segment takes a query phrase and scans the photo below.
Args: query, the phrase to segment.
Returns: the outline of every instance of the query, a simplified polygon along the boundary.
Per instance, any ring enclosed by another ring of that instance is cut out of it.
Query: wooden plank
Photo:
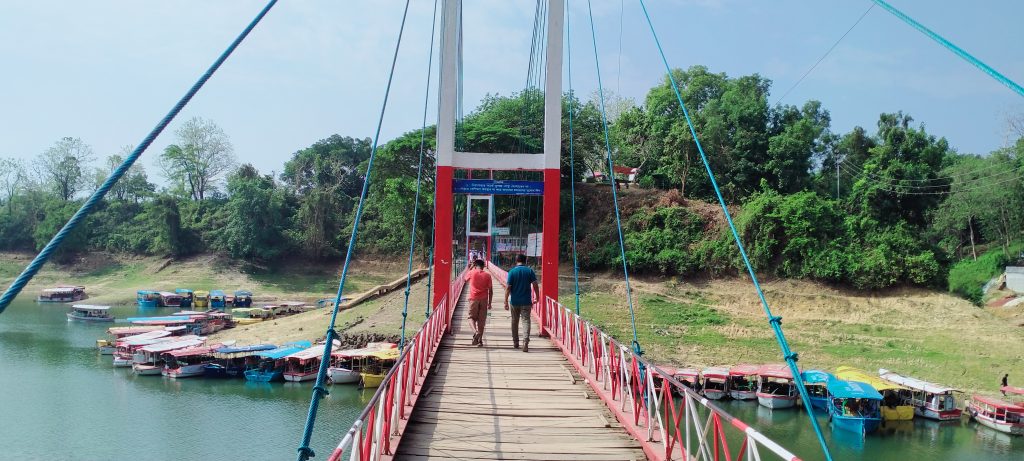
[[[568,363],[559,349],[547,339],[532,337],[530,354],[512,348],[509,312],[493,309],[484,338],[484,347],[471,346],[472,330],[465,315],[466,303],[460,299],[451,334],[444,338],[435,357],[430,375],[423,386],[431,391],[420,395],[393,459],[549,460],[554,459],[581,460],[626,460],[645,459],[640,444],[628,436],[600,399],[595,399],[591,390]]]

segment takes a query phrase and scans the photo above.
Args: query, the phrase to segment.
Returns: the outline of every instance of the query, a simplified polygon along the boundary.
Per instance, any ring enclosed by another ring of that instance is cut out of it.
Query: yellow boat
[[[197,290],[193,292],[193,306],[198,308],[199,307],[209,307],[210,296],[208,291]]]
[[[889,405],[888,402],[900,402],[903,400],[899,398],[899,392],[910,392],[910,390],[903,387],[884,380],[876,376],[871,375],[862,370],[848,366],[841,366],[836,369],[835,375],[842,380],[863,382],[872,386],[883,396],[883,403],[881,410],[883,420],[888,421],[912,420],[914,416],[914,408],[910,405]]]
[[[394,365],[400,354],[397,348],[379,350],[364,356],[362,370],[360,373],[361,380],[359,385],[363,388],[375,388],[380,386],[385,378],[388,372]]]
[[[252,318],[244,317],[242,318],[236,318],[235,321],[238,325],[248,325],[262,322],[264,320],[261,318]]]

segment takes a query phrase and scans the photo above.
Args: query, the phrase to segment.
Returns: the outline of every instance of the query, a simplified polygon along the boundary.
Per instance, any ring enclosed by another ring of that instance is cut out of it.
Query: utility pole
[[[839,200],[840,196],[840,180],[839,161],[838,154],[835,159],[836,171],[836,190],[837,194],[836,197],[837,201]]]

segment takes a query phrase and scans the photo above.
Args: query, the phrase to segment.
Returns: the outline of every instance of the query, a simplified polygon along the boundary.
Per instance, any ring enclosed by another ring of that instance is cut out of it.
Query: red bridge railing
[[[547,298],[539,312],[533,312],[539,323],[542,317],[547,323],[542,327],[593,390],[599,395],[627,431],[641,443],[648,458],[652,460],[692,459],[713,460],[761,460],[762,449],[784,460],[800,460],[795,455],[685,386],[669,374],[635,354],[631,348],[620,343],[558,302]],[[735,457],[730,452],[729,436],[724,425],[730,425],[738,430],[742,439]]]
[[[465,283],[464,271],[453,280],[445,297],[436,305],[430,317],[408,343],[395,365],[389,372],[365,408],[328,458],[332,461],[341,460],[345,451],[349,450],[349,461],[374,461],[393,454],[407,423],[407,419],[419,396],[438,347],[445,333],[450,327],[453,315]]]

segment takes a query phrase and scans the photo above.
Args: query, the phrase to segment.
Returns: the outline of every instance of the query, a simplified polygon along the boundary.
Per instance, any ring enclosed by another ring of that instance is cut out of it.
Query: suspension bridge
[[[568,92],[572,94],[572,45],[564,40],[571,25],[564,0],[537,0],[526,90],[542,95],[543,130],[539,152],[474,152],[463,150],[458,131],[462,117],[462,0],[435,0],[433,24],[440,24],[439,34],[432,33],[422,125],[427,126],[435,35],[439,36],[438,116],[435,154],[433,229],[428,280],[427,320],[416,334],[406,339],[409,289],[406,285],[400,358],[327,459],[362,461],[388,459],[577,459],[726,460],[799,459],[786,448],[711,403],[644,358],[638,337],[615,181],[610,182],[628,307],[633,333],[630,343],[614,338],[580,315],[575,215],[575,185],[569,180],[573,222],[570,242],[574,272],[574,306],[559,302],[559,272],[562,171],[563,64],[568,73]],[[488,261],[486,266],[497,288],[505,284],[507,273],[495,254],[495,201],[510,195],[514,215],[523,216],[526,203],[537,205],[536,236],[531,252],[541,260],[541,294],[531,310],[534,335],[529,355],[512,347],[507,312],[496,309],[483,347],[472,347],[467,315],[466,263],[471,250]],[[52,254],[278,2],[271,0],[24,270],[0,298],[1,313]],[[310,445],[320,401],[327,393],[325,379],[339,307],[356,242],[409,7],[407,0],[365,177],[326,338],[326,345],[297,454],[300,461],[316,456]],[[638,2],[702,160],[778,344],[804,401],[808,400],[797,366],[798,355],[788,347],[779,317],[772,314],[728,212],[643,0]],[[880,6],[1022,96],[1024,88],[882,0],[873,1]],[[608,172],[616,171],[611,152],[593,13],[589,19],[597,75]],[[417,173],[416,208],[419,203],[427,145],[423,129]],[[568,116],[569,176],[574,177],[573,112],[570,105]],[[408,266],[412,272],[418,209],[413,209]],[[815,417],[810,418],[825,459],[832,459]],[[456,217],[456,209],[466,211],[465,225]],[[482,225],[475,221],[474,213],[483,215]]]

